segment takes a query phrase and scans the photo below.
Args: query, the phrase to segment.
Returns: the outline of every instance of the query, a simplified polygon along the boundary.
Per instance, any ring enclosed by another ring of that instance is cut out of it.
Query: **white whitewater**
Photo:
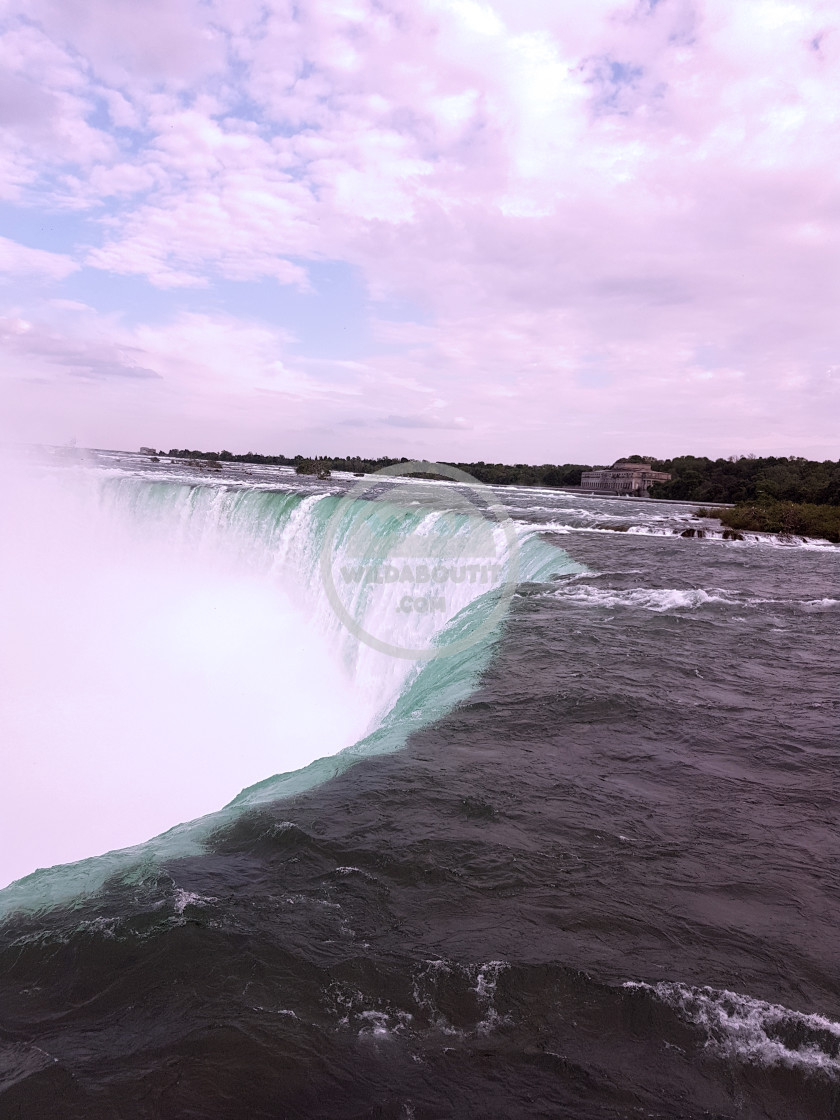
[[[75,868],[42,872],[0,893],[0,912],[21,905],[45,905],[99,886],[106,876],[143,860],[197,849],[206,833],[245,807],[321,782],[362,754],[397,748],[411,729],[441,714],[469,692],[487,660],[494,635],[461,657],[426,664],[381,654],[352,638],[326,602],[318,570],[321,542],[340,499],[326,491],[306,496],[238,485],[153,482],[119,472],[80,468],[35,471],[30,466],[3,487],[0,510],[9,543],[2,557],[3,697],[0,703],[0,734],[3,744],[3,812],[0,816],[0,888],[40,868],[82,860]],[[359,501],[345,512],[340,536],[350,552],[360,525],[385,537],[448,531],[450,552],[463,534],[464,518],[426,510],[390,509]],[[394,629],[422,625],[425,640],[483,607],[488,587],[461,583],[442,613],[409,620],[394,610],[394,598],[358,594],[354,608],[367,625]],[[523,578],[579,569],[561,551],[532,537],[526,543]],[[172,829],[150,845],[143,842]]]

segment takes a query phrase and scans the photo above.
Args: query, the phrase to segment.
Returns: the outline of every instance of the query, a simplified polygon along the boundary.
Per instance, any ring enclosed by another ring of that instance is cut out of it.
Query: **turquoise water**
[[[201,851],[208,836],[251,808],[302,792],[328,780],[363,758],[401,749],[408,735],[440,718],[471,693],[489,663],[504,627],[509,595],[505,572],[514,570],[518,581],[542,581],[583,569],[534,530],[511,531],[444,494],[443,503],[413,503],[409,490],[396,488],[372,501],[324,489],[302,492],[220,483],[162,481],[90,471],[61,485],[84,485],[84,524],[109,545],[116,539],[124,557],[152,557],[147,569],[165,595],[169,568],[185,562],[223,582],[245,576],[287,597],[317,633],[325,656],[349,677],[359,719],[368,723],[367,733],[353,742],[325,742],[323,755],[287,772],[273,773],[239,791],[232,789],[228,804],[137,845],[38,870],[0,891],[0,915],[19,909],[37,909],[82,898],[116,875],[129,880],[153,872],[160,860]],[[444,605],[423,615],[402,610],[406,585],[381,586],[372,579],[340,583],[343,564],[362,560],[371,573],[397,555],[403,572],[419,574],[418,558],[439,556],[461,578],[433,601]],[[482,582],[475,564],[472,581],[465,566],[495,536],[501,561],[495,583]],[[352,633],[325,593],[323,578],[325,545],[330,549],[343,606],[363,637]],[[280,648],[270,651],[280,680],[296,652]],[[288,725],[306,723],[309,713],[286,696]],[[427,652],[421,659],[404,654],[418,646]],[[129,695],[124,708],[150,700]],[[397,657],[370,646],[378,646],[393,644]],[[242,718],[243,738],[248,736],[248,718]],[[125,709],[122,717],[129,724],[134,713]],[[229,680],[217,680],[218,689],[228,688]]]

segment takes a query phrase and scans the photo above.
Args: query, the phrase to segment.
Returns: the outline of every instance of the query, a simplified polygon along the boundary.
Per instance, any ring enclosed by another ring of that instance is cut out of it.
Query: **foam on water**
[[[840,605],[840,600],[829,598],[813,600],[778,599],[755,597],[743,592],[714,588],[681,589],[649,588],[614,589],[593,587],[569,581],[566,585],[541,594],[565,601],[604,608],[620,608],[639,609],[661,613],[677,610],[696,610],[715,603],[755,609],[767,606],[811,612],[831,611]]]
[[[648,524],[633,523],[628,518],[609,514],[598,516],[596,524],[577,524],[555,519],[545,522],[542,529],[560,535],[575,533],[588,534],[612,534],[619,532],[634,536],[650,536],[668,538],[688,536],[692,541],[707,541],[734,548],[756,547],[788,550],[799,549],[840,554],[840,545],[821,539],[741,530],[735,531],[697,523],[696,519],[685,515],[657,516],[646,517],[633,511],[632,518],[652,522]],[[578,515],[586,522],[597,516],[590,511],[562,510],[563,514]]]
[[[624,988],[646,992],[674,1009],[681,1019],[701,1029],[706,1037],[705,1047],[717,1056],[766,1067],[780,1066],[840,1078],[840,1024],[818,1014],[807,1014],[727,990],[708,987],[697,988],[674,982],[647,983],[628,981]]]

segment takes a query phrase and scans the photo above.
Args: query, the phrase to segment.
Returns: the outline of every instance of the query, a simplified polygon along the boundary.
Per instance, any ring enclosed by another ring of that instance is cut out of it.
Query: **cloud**
[[[101,236],[79,244],[79,258],[107,275],[139,277],[172,295],[172,313],[127,335],[119,317],[98,316],[102,338],[147,369],[207,402],[180,415],[199,430],[215,430],[211,401],[241,394],[236,423],[261,431],[250,394],[285,395],[289,432],[368,419],[361,436],[389,426],[416,440],[442,438],[491,456],[563,458],[558,439],[577,441],[567,453],[608,458],[617,432],[640,432],[653,450],[693,439],[723,453],[732,439],[772,449],[784,442],[838,449],[827,402],[835,403],[838,350],[838,174],[830,141],[840,109],[840,30],[834,6],[822,0],[667,1],[595,0],[584,6],[570,0],[352,0],[336,5],[189,0],[178,5],[36,0],[7,10],[0,46],[0,90],[11,90],[4,128],[8,198],[87,216]],[[218,295],[220,280],[311,291],[313,262],[346,261],[361,278],[373,343],[358,365],[336,365],[321,378],[270,319],[236,318]],[[72,278],[70,257],[48,253],[42,262],[1,244],[13,267],[57,281]],[[419,307],[423,323],[380,320],[375,308],[382,301]],[[437,420],[432,398],[464,422]],[[364,418],[352,398],[369,393],[372,413]],[[67,368],[85,365],[70,341]],[[7,312],[33,317],[20,300]]]
[[[38,367],[42,375],[45,368],[57,368],[78,377],[95,378],[127,377],[132,378],[158,378],[161,374],[139,363],[143,351],[135,346],[118,344],[108,338],[73,337],[52,329],[44,323],[34,323],[21,319],[0,319],[0,345],[10,359],[18,356]],[[25,378],[26,374],[18,371],[17,376]]]
[[[4,237],[0,237],[0,274],[10,278],[24,276],[33,276],[48,280],[62,280],[80,267],[68,256],[39,249],[28,247]]]
[[[439,417],[419,415],[411,416],[391,414],[373,419],[367,417],[352,418],[341,421],[342,425],[356,428],[375,427],[385,427],[401,429],[424,429],[457,430],[467,429],[471,427],[463,417]]]

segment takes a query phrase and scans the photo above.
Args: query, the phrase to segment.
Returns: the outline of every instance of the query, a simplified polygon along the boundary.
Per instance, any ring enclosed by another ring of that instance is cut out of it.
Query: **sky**
[[[491,0],[29,0],[0,4],[0,439],[129,449],[145,445],[273,453],[390,455],[466,461],[606,462],[625,454],[775,454],[840,459],[840,160],[840,15],[834,0]]]

